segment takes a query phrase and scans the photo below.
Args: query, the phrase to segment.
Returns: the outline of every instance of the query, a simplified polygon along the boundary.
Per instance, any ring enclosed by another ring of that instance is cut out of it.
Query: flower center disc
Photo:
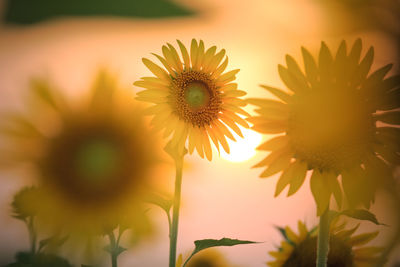
[[[220,112],[222,103],[220,94],[214,80],[210,75],[199,71],[187,70],[177,75],[177,77],[173,80],[171,88],[170,103],[171,107],[178,117],[186,122],[198,127],[202,127],[206,125],[210,125],[212,121],[218,118],[218,113]]]
[[[311,238],[308,238],[295,246],[293,251],[282,267],[314,266],[316,261],[317,244],[317,240],[316,236]],[[330,246],[327,265],[329,267],[350,267],[354,266],[354,259],[351,247],[350,247],[340,239],[335,236],[332,236],[329,243]]]
[[[366,103],[362,101],[356,91],[352,92],[349,88],[342,89],[333,88],[302,95],[298,95],[294,97],[290,107],[291,111],[288,128],[288,133],[290,136],[291,144],[295,151],[295,156],[307,162],[310,168],[317,168],[321,170],[328,170],[337,172],[355,165],[360,164],[365,155],[370,149],[373,138],[373,131],[374,127],[371,113],[368,110]]]
[[[119,152],[116,146],[110,142],[104,140],[98,139],[100,140],[90,140],[90,142],[81,145],[77,152],[76,159],[76,167],[81,177],[87,181],[95,184],[98,183],[106,182],[105,180],[110,177],[116,172],[118,168],[119,158]]]
[[[195,110],[208,105],[210,101],[210,94],[208,90],[204,84],[200,82],[191,82],[193,83],[189,83],[184,93],[184,97],[188,104],[191,109]]]

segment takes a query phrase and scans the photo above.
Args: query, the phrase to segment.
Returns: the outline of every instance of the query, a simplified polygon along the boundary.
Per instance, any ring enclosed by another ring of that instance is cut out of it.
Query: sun
[[[244,138],[240,138],[238,135],[234,134],[234,136],[237,141],[235,142],[228,139],[228,144],[230,148],[230,154],[227,154],[225,151],[221,150],[220,156],[225,160],[232,162],[243,162],[253,157],[256,153],[256,149],[260,144],[262,140],[262,135],[254,131],[239,126]]]

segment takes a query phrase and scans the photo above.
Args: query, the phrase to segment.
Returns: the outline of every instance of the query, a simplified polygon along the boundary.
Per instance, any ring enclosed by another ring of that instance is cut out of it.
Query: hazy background
[[[0,27],[0,110],[23,106],[23,97],[27,90],[29,78],[36,75],[49,77],[70,96],[79,95],[79,90],[88,86],[99,66],[107,66],[119,75],[120,83],[137,91],[132,82],[150,73],[141,62],[141,57],[151,57],[150,52],[160,53],[162,45],[167,42],[174,44],[178,38],[188,45],[192,38],[203,39],[207,48],[215,44],[219,49],[225,48],[230,61],[228,69],[241,68],[237,80],[241,89],[247,91],[249,97],[267,96],[266,91],[259,88],[260,83],[284,87],[277,72],[277,64],[283,64],[285,54],[291,54],[301,63],[301,46],[306,46],[315,56],[323,39],[335,51],[342,39],[347,40],[349,47],[360,36],[363,40],[363,54],[371,44],[375,47],[375,59],[373,69],[388,63],[398,61],[400,36],[398,1],[374,0],[367,1],[289,0],[217,0],[175,1],[174,8],[155,11],[146,7],[137,12],[114,13],[124,17],[61,17],[32,24],[34,18],[25,21],[11,16],[5,24],[5,4],[3,0],[1,6],[3,21]],[[308,180],[295,196],[286,199],[284,191],[278,199],[273,197],[277,176],[266,179],[257,178],[262,170],[249,168],[264,157],[265,153],[244,152],[239,149],[233,155],[238,153],[250,157],[240,162],[231,162],[227,156],[221,157],[215,156],[211,163],[196,155],[185,157],[189,165],[184,172],[181,216],[177,251],[186,253],[191,250],[195,239],[227,237],[264,242],[256,245],[246,245],[220,249],[233,263],[241,266],[262,267],[270,258],[268,251],[274,250],[281,240],[280,234],[274,228],[275,224],[297,226],[297,219],[305,220],[308,226],[316,225],[315,206],[309,188]],[[24,184],[29,183],[29,170],[11,170],[1,172],[0,189],[0,251],[10,262],[15,252],[28,248],[27,234],[24,224],[10,217],[9,205],[13,195]],[[155,208],[150,211],[159,227],[158,234],[152,239],[120,256],[120,266],[158,267],[167,265],[168,255],[168,235],[166,218],[160,209]],[[372,209],[383,223],[396,225],[396,215],[390,208],[390,200],[381,193]],[[374,242],[381,245],[394,227],[377,227],[367,222],[362,224],[362,229],[379,229],[383,231]],[[244,146],[256,147],[260,136],[250,134],[249,138],[239,141]],[[172,169],[163,179],[166,186],[165,190],[171,192],[174,173]],[[398,72],[400,66],[396,63],[393,72]],[[42,20],[47,17],[43,14],[35,19]],[[157,6],[157,0],[152,5]]]

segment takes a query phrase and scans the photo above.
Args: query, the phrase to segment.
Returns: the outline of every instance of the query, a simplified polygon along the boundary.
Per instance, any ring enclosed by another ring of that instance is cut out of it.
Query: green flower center
[[[208,90],[204,84],[200,82],[193,82],[189,84],[188,85],[184,93],[184,97],[190,107],[190,108],[195,109],[205,106],[209,103],[210,99],[210,94]]]
[[[212,121],[218,118],[218,114],[221,110],[222,101],[221,96],[214,79],[209,74],[197,71],[189,70],[181,73],[173,80],[171,88],[170,103],[171,107],[178,116],[181,119],[188,123],[190,123],[194,126],[202,127],[206,125],[210,125]]]
[[[90,182],[99,183],[103,181],[114,174],[118,168],[119,156],[118,150],[115,145],[108,141],[99,139],[100,140],[91,140],[80,147],[77,152],[76,163],[77,170],[81,177]]]

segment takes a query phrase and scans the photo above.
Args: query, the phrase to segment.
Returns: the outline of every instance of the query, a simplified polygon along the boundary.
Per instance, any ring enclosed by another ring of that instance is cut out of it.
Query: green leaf
[[[88,16],[103,16],[138,17],[151,18],[193,15],[195,12],[172,1],[164,0],[116,0],[112,1],[102,0],[76,0],[64,1],[42,0],[8,0],[6,4],[5,19],[5,23],[24,24],[31,24],[59,17]]]
[[[188,259],[187,259],[183,265],[183,267],[184,267],[195,254],[203,250],[211,247],[224,246],[233,246],[243,244],[253,244],[258,243],[260,242],[249,241],[234,239],[227,238],[223,238],[218,240],[214,239],[208,239],[198,240],[194,241],[195,247],[194,251],[192,253]]]
[[[167,213],[169,213],[171,208],[173,204],[173,200],[171,199],[163,198],[165,197],[158,195],[160,194],[151,194],[151,195],[147,197],[146,201],[149,203],[153,204],[160,207],[161,208]]]
[[[39,251],[46,246],[50,246],[53,248],[61,247],[67,240],[69,238],[66,236],[64,237],[54,236],[52,237],[51,237],[44,239],[39,242]]]
[[[121,254],[122,253],[127,250],[126,248],[119,246],[113,247],[110,245],[108,245],[103,248],[103,249],[111,255],[113,255],[117,256]]]
[[[347,210],[340,212],[340,215],[344,215],[349,217],[361,220],[364,220],[372,222],[377,225],[385,225],[379,222],[374,214],[366,210],[359,209],[355,209],[353,210]]]

